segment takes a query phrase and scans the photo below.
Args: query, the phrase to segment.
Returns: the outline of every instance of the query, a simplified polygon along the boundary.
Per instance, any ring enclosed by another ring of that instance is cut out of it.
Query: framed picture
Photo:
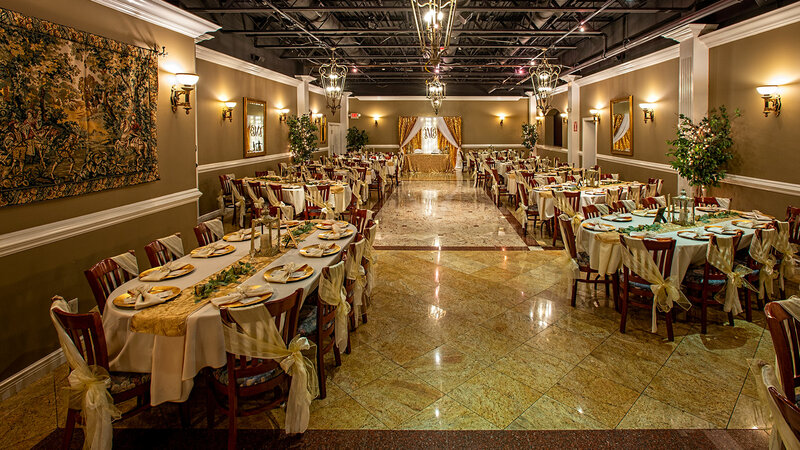
[[[245,97],[243,102],[244,106],[243,110],[244,118],[244,158],[260,156],[266,154],[265,128],[266,120],[266,102],[262,100],[253,99]]]
[[[611,153],[629,156],[633,156],[633,125],[632,114],[633,96],[611,100],[610,105],[611,147]]]
[[[318,146],[321,148],[328,146],[328,126],[327,115],[323,114],[315,123],[318,128],[318,135],[319,141]]]

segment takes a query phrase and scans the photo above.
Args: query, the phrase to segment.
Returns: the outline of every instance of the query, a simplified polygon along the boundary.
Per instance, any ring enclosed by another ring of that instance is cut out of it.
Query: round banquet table
[[[578,251],[585,251],[590,256],[590,267],[602,274],[611,274],[621,268],[620,242],[608,243],[596,238],[597,232],[591,231],[581,226],[576,236],[577,246]],[[705,263],[708,241],[700,241],[681,237],[677,235],[677,231],[664,233],[658,234],[659,237],[668,237],[676,240],[676,247],[672,262],[671,275],[678,275],[681,281],[690,265]],[[599,218],[589,219],[583,222],[596,222],[613,225],[617,228],[653,224],[653,217],[640,217],[633,214],[631,222],[614,222]],[[737,228],[743,230],[743,236],[739,244],[739,249],[749,247],[754,231],[753,229]],[[732,217],[728,220],[713,223],[715,225],[727,225],[738,217]],[[702,229],[704,225],[699,223],[695,227],[687,229]]]
[[[534,199],[538,207],[539,213],[542,220],[548,220],[554,218],[554,198],[551,190],[546,188],[534,188],[533,193]],[[581,190],[580,205],[581,211],[575,211],[582,214],[582,207],[590,205],[605,203],[605,190],[601,193],[602,188],[594,188],[596,189]]]
[[[102,317],[109,357],[109,364],[112,371],[151,373],[151,405],[157,405],[167,401],[180,402],[187,400],[193,386],[193,379],[203,367],[222,367],[226,362],[226,357],[223,333],[218,309],[209,303],[189,315],[185,323],[186,333],[181,336],[169,336],[135,332],[130,329],[131,318],[140,311],[115,307],[111,300],[140,283],[148,286],[163,285],[174,286],[185,289],[232,264],[248,254],[250,246],[250,240],[242,242],[229,242],[237,248],[233,253],[215,258],[192,258],[188,255],[178,260],[195,266],[196,270],[188,275],[174,279],[156,282],[142,282],[135,279],[125,283],[111,293]],[[305,280],[283,284],[271,283],[274,290],[271,299],[281,299],[299,288],[303,288],[303,299],[316,288],[323,267],[333,265],[341,259],[341,253],[321,258],[302,257],[297,249],[292,249],[244,281],[241,285],[265,284],[264,273],[267,269],[290,262],[310,265],[314,270],[313,275]],[[355,233],[336,241],[322,241],[317,237],[318,229],[301,243],[301,247],[322,242],[334,242],[344,249],[354,239]],[[356,230],[350,224],[347,229]]]
[[[283,185],[282,192],[284,203],[294,206],[295,214],[301,214],[305,208],[305,189],[301,186],[289,186]],[[331,192],[329,200],[332,201],[337,212],[344,211],[350,203],[352,199],[352,189],[347,183],[339,185],[333,184],[332,187],[337,186],[342,186],[344,190],[342,193]]]

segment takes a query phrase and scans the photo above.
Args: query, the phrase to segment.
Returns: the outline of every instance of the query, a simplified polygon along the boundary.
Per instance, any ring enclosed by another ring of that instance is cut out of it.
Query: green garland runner
[[[195,303],[207,298],[221,287],[238,281],[242,276],[250,274],[254,268],[252,264],[240,261],[229,268],[221,272],[210,281],[203,284],[199,284],[195,286]]]

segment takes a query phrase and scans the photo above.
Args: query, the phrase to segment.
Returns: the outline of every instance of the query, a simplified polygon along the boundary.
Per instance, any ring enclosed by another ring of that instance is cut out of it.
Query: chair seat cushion
[[[115,394],[127,391],[136,387],[150,382],[151,378],[151,373],[120,372],[110,372],[110,385],[108,389],[111,394]]]
[[[700,267],[689,268],[685,276],[684,281],[685,283],[698,285],[699,284],[703,284],[704,273],[704,269],[701,265]],[[723,285],[727,282],[723,279],[713,279],[708,281],[709,286],[718,286]]]
[[[317,306],[308,303],[302,307],[299,315],[297,332],[304,337],[309,337],[315,334],[317,330]]]
[[[581,267],[588,267],[590,264],[590,257],[588,253],[584,252],[579,252],[578,251],[576,260],[580,268]]]
[[[651,285],[642,283],[630,281],[629,285],[635,288],[650,291],[650,286]]]
[[[261,384],[273,379],[283,372],[276,367],[275,369],[262,373],[257,374],[250,376],[237,379],[237,385],[240,387],[247,387]],[[214,369],[213,374],[216,380],[225,385],[228,385],[228,374],[227,367],[223,366],[222,368]]]

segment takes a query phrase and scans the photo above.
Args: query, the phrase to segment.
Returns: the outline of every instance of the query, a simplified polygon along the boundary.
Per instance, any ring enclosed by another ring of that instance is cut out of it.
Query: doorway
[[[590,168],[597,164],[597,123],[594,118],[591,117],[582,119],[582,145],[581,147],[583,152],[582,163],[582,168]]]
[[[338,123],[332,123],[328,122],[328,156],[341,154],[343,153],[342,149],[344,148],[341,141],[340,124]]]
[[[563,133],[562,129],[563,123],[563,119],[556,110],[551,119],[553,123],[552,127],[553,133],[553,145],[557,147],[564,147],[563,142]]]

